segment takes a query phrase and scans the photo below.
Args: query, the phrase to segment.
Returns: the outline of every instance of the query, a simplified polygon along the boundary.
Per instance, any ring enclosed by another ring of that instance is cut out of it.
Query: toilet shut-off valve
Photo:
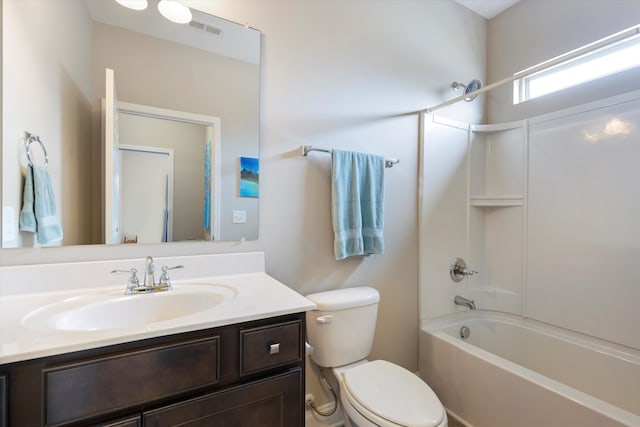
[[[461,258],[454,258],[451,262],[449,271],[451,279],[455,282],[459,282],[463,280],[467,276],[471,276],[479,272],[474,270],[467,268],[465,261]]]

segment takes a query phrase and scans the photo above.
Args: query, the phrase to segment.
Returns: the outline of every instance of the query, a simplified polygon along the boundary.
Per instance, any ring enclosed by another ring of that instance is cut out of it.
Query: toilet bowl
[[[344,411],[346,426],[351,427],[363,427],[367,426],[394,427],[404,426],[419,427],[447,427],[447,419],[445,410],[440,401],[430,387],[414,374],[399,366],[383,360],[376,360],[371,362],[359,363],[354,366],[347,366],[333,369],[334,374],[338,380],[340,391],[340,400]]]
[[[374,335],[379,297],[377,290],[369,287],[357,287],[311,294],[306,297],[316,304],[317,309],[307,312],[307,329],[308,339],[314,350],[310,358],[320,367],[331,368],[338,382],[346,427],[447,427],[447,418],[445,409],[431,388],[417,376],[404,368],[384,360],[367,361],[366,357],[370,354]]]

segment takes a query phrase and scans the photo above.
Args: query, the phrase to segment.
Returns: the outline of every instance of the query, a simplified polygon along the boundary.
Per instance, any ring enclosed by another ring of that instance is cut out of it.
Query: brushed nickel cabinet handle
[[[270,344],[270,353],[271,355],[278,354],[280,351],[280,343]]]

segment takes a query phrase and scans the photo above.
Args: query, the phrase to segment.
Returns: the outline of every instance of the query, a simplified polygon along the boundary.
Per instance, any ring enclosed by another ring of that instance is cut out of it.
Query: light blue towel
[[[52,188],[50,176],[46,168],[28,166],[25,181],[23,196],[23,205],[20,216],[20,223],[19,230],[36,233],[37,242],[42,245],[50,245],[62,240],[63,236],[62,229],[56,216],[55,198]]]
[[[384,253],[383,229],[384,225],[384,177],[385,159],[381,156],[338,150],[333,150],[332,187],[332,217],[334,236],[334,253],[337,260],[343,259],[350,256],[358,256]]]
[[[33,171],[31,166],[28,166],[25,177],[23,192],[23,198],[22,202],[23,204],[19,220],[19,230],[28,232],[35,233],[37,227],[34,209],[34,198],[33,175]]]

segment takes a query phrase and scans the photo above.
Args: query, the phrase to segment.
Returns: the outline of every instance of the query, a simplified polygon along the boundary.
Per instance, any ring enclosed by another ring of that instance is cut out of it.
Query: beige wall
[[[134,245],[69,247],[35,252],[29,249],[1,250],[0,263],[5,265],[80,260],[259,250],[266,253],[267,273],[303,294],[335,288],[366,285],[379,289],[382,297],[372,358],[388,359],[412,370],[417,369],[418,288],[418,116],[415,112],[454,96],[449,86],[453,80],[467,81],[477,77],[484,78],[485,60],[486,21],[450,0],[410,1],[245,1],[191,1],[207,12],[257,28],[263,33],[261,97],[261,153],[260,236],[257,242],[183,243],[138,247]],[[305,158],[298,155],[301,143],[362,151],[400,158],[400,164],[385,172],[386,197],[385,254],[337,262],[333,257],[330,212],[330,157],[317,152]],[[480,103],[457,106],[462,115],[477,117]],[[314,373],[310,371],[308,389],[325,401]],[[448,237],[432,236],[434,246]]]

